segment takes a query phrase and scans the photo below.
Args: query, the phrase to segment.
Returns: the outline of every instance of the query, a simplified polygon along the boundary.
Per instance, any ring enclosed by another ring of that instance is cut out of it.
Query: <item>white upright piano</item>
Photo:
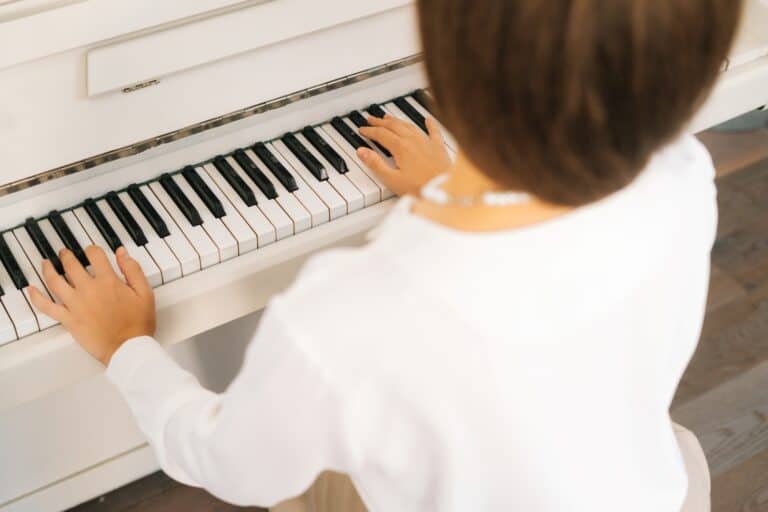
[[[306,257],[328,246],[359,243],[390,208],[395,198],[356,159],[355,148],[364,144],[381,151],[358,134],[362,114],[388,112],[420,125],[429,112],[412,0],[0,0],[0,288],[0,512],[47,512],[68,508],[156,470],[158,465],[121,400],[94,363],[57,324],[31,310],[20,288],[29,283],[40,285],[38,262],[63,247],[78,249],[94,242],[109,251],[122,244],[139,260],[156,288],[159,314],[158,338],[187,362],[195,360],[196,338],[216,339],[216,329],[261,310],[272,295],[288,286]],[[751,0],[741,38],[711,100],[693,122],[692,130],[703,129],[768,103],[768,9]],[[230,337],[224,335],[190,366],[200,373],[221,372],[217,359],[227,359]]]

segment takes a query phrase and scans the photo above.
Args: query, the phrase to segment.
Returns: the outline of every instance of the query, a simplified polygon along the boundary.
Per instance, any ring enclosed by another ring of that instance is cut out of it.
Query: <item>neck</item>
[[[417,200],[413,209],[413,213],[427,218],[437,223],[462,231],[486,232],[524,227],[553,219],[568,212],[570,208],[547,203],[533,197],[530,202],[506,206],[491,206],[480,204],[471,206],[447,205],[439,205],[423,200]],[[447,178],[442,187],[449,195],[457,197],[478,196],[484,193],[504,191],[505,189],[489,178],[460,152],[456,161],[447,174]]]
[[[501,191],[504,189],[484,174],[470,161],[466,157],[463,153],[458,153],[456,161],[452,168],[447,172],[447,179],[442,188],[451,195],[456,196],[478,196],[486,192],[493,191]]]

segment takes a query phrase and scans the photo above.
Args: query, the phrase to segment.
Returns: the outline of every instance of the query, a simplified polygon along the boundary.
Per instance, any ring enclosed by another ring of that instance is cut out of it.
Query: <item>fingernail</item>
[[[370,157],[370,154],[368,149],[364,148],[359,148],[358,150],[358,154],[361,159],[366,160]]]
[[[124,246],[120,246],[116,251],[116,255],[119,256],[126,256],[127,254],[127,252]]]

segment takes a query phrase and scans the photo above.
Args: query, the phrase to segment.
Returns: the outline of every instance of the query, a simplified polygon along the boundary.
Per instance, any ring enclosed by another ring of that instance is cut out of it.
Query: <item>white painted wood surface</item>
[[[290,39],[383,13],[389,10],[410,5],[413,0],[381,0],[374,2],[361,2],[357,0],[282,0],[254,6],[169,28],[93,49],[88,54],[88,94],[95,95],[154,79],[159,79],[177,72],[282,42]],[[306,65],[303,61],[287,58],[283,67]],[[255,69],[262,77],[272,72],[267,69]],[[325,59],[325,65],[333,66],[332,59]]]
[[[4,505],[0,504],[0,512],[58,512],[102,495],[120,486],[125,485],[158,470],[159,466],[152,450],[146,443],[133,450],[119,454],[114,457],[31,493],[22,496]]]
[[[190,0],[81,0],[77,1],[47,0],[19,0],[0,9],[0,47],[0,69],[46,57],[80,47],[91,45],[127,34],[239,4],[256,4],[266,0]]]
[[[0,156],[4,164],[0,169],[0,184],[12,182],[61,166],[208,120],[241,109],[416,54],[419,50],[412,8],[404,6],[262,48],[168,76],[157,85],[128,94],[115,92],[88,97],[86,81],[85,48],[80,48],[0,71]],[[203,40],[197,44],[204,46],[210,42]]]
[[[38,400],[0,415],[0,456],[5,462],[3,467],[14,469],[3,474],[0,484],[0,512],[51,512],[65,509],[92,498],[158,469],[154,456],[146,446],[144,437],[138,430],[129,410],[117,391],[101,373]],[[169,353],[182,367],[195,374],[204,386],[214,391],[225,390],[241,366],[243,353],[258,326],[260,315],[254,314],[168,348]]]

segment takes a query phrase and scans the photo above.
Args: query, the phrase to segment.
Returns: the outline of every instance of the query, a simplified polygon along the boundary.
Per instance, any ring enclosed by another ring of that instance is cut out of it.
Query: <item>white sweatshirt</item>
[[[604,200],[554,220],[526,228],[488,234],[457,232],[409,213],[411,200],[403,198],[366,247],[331,251],[312,258],[291,288],[271,300],[239,374],[225,394],[212,394],[173,362],[151,337],[127,342],[113,357],[107,374],[123,393],[164,468],[175,479],[204,488],[232,503],[268,506],[303,492],[323,469],[348,472],[371,512],[522,510],[528,512],[679,512],[688,481],[667,413],[671,399],[697,343],[705,308],[710,252],[717,226],[713,165],[706,151],[695,139],[685,136],[659,153],[634,184]]]

